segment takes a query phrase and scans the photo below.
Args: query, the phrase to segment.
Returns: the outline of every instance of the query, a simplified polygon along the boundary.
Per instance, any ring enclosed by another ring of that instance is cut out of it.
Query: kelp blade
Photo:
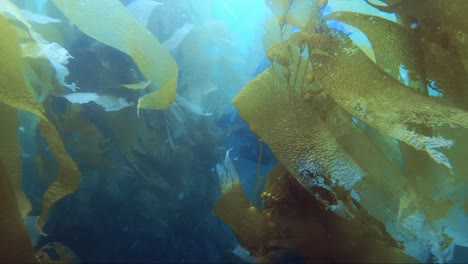
[[[1,234],[0,243],[0,261],[6,263],[34,263],[33,259],[34,251],[24,224],[22,222],[20,213],[17,207],[16,198],[11,187],[7,173],[1,161],[0,162],[0,196],[1,200],[0,207],[1,212],[0,221],[0,230]]]
[[[63,142],[59,134],[53,125],[44,115],[45,109],[33,97],[26,87],[26,84],[23,78],[23,67],[20,48],[20,44],[14,27],[9,24],[8,21],[0,17],[0,32],[4,38],[0,45],[0,101],[13,109],[26,111],[41,117],[41,127],[48,144],[57,160],[59,171],[58,175],[50,188],[43,197],[41,216],[39,220],[39,228],[42,229],[46,223],[47,217],[51,208],[55,202],[67,195],[74,192],[78,188],[80,181],[80,173],[77,165],[71,158],[64,147]],[[11,165],[16,167],[8,170],[18,170],[19,162]],[[21,177],[21,174],[16,173],[14,177]],[[17,136],[10,140],[18,140]],[[11,155],[21,155],[19,152]],[[20,180],[15,179],[15,182]]]
[[[164,46],[117,0],[102,0],[98,1],[90,0],[54,0],[55,5],[81,30],[86,34],[105,44],[117,49],[131,56],[140,70],[151,83],[159,87],[159,90],[151,93],[140,98],[138,104],[138,109],[166,109],[174,102],[176,94],[178,74],[177,64]]]

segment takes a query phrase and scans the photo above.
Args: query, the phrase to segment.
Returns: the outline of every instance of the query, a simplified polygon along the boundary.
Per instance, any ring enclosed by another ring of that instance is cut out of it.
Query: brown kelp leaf
[[[468,11],[468,2],[464,0],[441,1],[437,0],[403,0],[393,5],[385,7],[373,4],[366,0],[368,3],[382,11],[386,12],[395,13],[403,17],[415,19],[422,31],[422,37],[426,39],[430,39],[435,42],[451,51],[459,54],[465,66],[465,71],[468,71],[468,45],[466,40],[468,37],[468,16],[465,15]]]
[[[7,173],[7,171],[3,165],[3,160],[0,160],[0,197],[1,201],[0,206],[0,234],[1,232],[0,241],[0,261],[7,263],[34,263],[34,249],[31,243],[26,229],[17,206],[17,198],[9,179],[11,178]],[[6,128],[3,126],[2,130]]]
[[[41,117],[41,127],[48,143],[57,160],[59,171],[59,175],[45,195],[42,202],[43,206],[39,223],[39,227],[42,228],[47,220],[46,218],[53,204],[59,199],[75,190],[79,184],[80,174],[76,164],[71,158],[64,147],[62,140],[56,129],[44,115],[45,110],[33,97],[27,89],[23,76],[23,66],[21,56],[20,45],[14,29],[3,17],[0,17],[0,32],[4,39],[0,44],[0,101],[5,104],[17,110],[26,111]],[[69,180],[71,183],[64,183]],[[17,177],[22,175],[14,175]]]
[[[4,168],[10,177],[10,182],[16,197],[17,204],[22,217],[26,217],[31,210],[31,205],[23,190],[22,177],[22,159],[21,148],[19,138],[19,114],[17,110],[0,102],[0,122],[2,125],[0,132],[0,161],[4,164]]]
[[[310,53],[313,70],[325,92],[333,98],[335,102],[351,114],[384,134],[395,138],[417,149],[426,151],[434,161],[452,169],[450,162],[445,155],[436,149],[443,147],[448,148],[454,143],[440,137],[430,137],[415,133],[406,128],[410,125],[417,125],[421,124],[431,127],[445,125],[468,128],[468,113],[462,110],[441,104],[434,100],[407,88],[379,68],[346,36],[340,34],[340,37],[322,34],[310,34],[305,38],[309,39],[309,50],[316,48],[335,54],[332,56],[325,56],[315,53]]]
[[[50,210],[55,203],[63,197],[76,191],[80,184],[80,172],[78,166],[68,154],[65,149],[63,142],[56,128],[47,119],[43,118],[40,122],[40,126],[43,132],[45,138],[51,151],[54,155],[57,161],[58,167],[58,176],[54,182],[49,187],[44,195],[41,205],[42,209],[38,223],[39,227],[43,228],[47,220]]]
[[[455,106],[463,109],[468,110],[468,105],[467,101],[468,97],[468,75],[465,70],[463,62],[458,55],[444,48],[438,44],[427,39],[422,41],[422,48],[424,52],[424,64],[427,78],[429,82],[433,82],[438,87],[433,87],[443,93],[442,99]]]
[[[367,214],[365,210],[356,207],[349,193],[341,187],[330,187],[330,181],[323,179],[323,175],[317,174],[315,178],[317,184],[309,191],[299,184],[289,172],[283,166],[279,166],[268,175],[262,196],[264,209],[262,213],[256,208],[249,209],[256,213],[254,220],[249,218],[247,206],[250,204],[239,186],[224,194],[216,207],[215,213],[230,225],[234,230],[242,245],[246,248],[262,263],[280,263],[283,254],[294,253],[304,258],[306,263],[323,262],[345,262],[349,261],[364,262],[386,261],[391,262],[410,262],[415,261],[400,251],[398,243],[387,233],[383,224]],[[347,216],[339,216],[338,210],[346,212]],[[216,213],[217,210],[223,214]]]
[[[401,67],[408,70],[410,86],[418,88],[425,93],[425,76],[421,46],[419,32],[414,29],[409,29],[391,21],[379,17],[351,12],[334,12],[323,19],[327,21],[332,20],[337,20],[358,28],[366,35],[371,43],[376,58],[376,62],[383,70],[396,79],[400,79],[400,71]]]
[[[246,249],[251,250],[261,247],[266,237],[266,233],[263,216],[261,212],[258,208],[253,207],[243,191],[242,186],[238,184],[230,190],[225,193],[218,202],[214,210],[214,214],[222,219],[228,224],[229,224],[240,241]]]
[[[268,144],[279,161],[300,180],[306,187],[310,179],[306,175],[302,175],[301,171],[307,168],[311,170],[323,170],[348,188],[364,176],[364,173],[345,152],[343,152],[324,122],[320,117],[319,113],[327,110],[318,100],[311,100],[312,94],[307,92],[302,95],[289,86],[285,77],[274,69],[270,68],[253,80],[234,98],[233,103],[239,112],[241,117],[250,125],[251,130],[257,134],[260,139]],[[291,72],[299,72],[292,68]]]

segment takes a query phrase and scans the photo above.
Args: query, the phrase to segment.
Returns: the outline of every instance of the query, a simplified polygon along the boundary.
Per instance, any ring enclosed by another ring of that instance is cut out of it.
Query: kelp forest
[[[459,263],[468,261],[468,117],[468,0],[0,0],[0,198],[0,263],[402,263]]]

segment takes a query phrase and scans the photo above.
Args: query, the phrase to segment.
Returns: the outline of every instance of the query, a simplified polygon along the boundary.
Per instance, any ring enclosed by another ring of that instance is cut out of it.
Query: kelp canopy
[[[424,262],[429,252],[435,262],[446,262],[452,258],[455,245],[467,246],[467,241],[459,221],[466,221],[467,196],[462,190],[467,187],[467,167],[462,157],[466,155],[466,130],[468,126],[468,113],[466,109],[466,60],[468,23],[464,23],[468,5],[465,1],[420,1],[416,0],[384,1],[381,6],[368,2],[371,12],[329,11],[340,1],[272,0],[270,6],[277,16],[267,25],[264,45],[272,66],[249,83],[233,100],[233,104],[258,138],[268,144],[284,168],[279,168],[268,177],[279,181],[278,170],[295,186],[291,191],[286,183],[277,184],[272,192],[266,185],[266,192],[278,198],[279,204],[264,198],[264,206],[253,207],[250,212],[240,187],[233,187],[222,199],[214,212],[232,226],[242,245],[254,256],[274,262],[281,251],[297,250],[308,262],[321,261],[393,262],[410,260],[383,253],[371,246],[379,245],[387,251],[397,250],[399,242],[407,254]],[[353,237],[353,220],[373,243],[366,244],[365,239]],[[372,52],[353,37],[354,32],[364,34],[370,43]],[[397,19],[389,21],[378,13],[393,13]],[[330,211],[340,216],[335,219],[326,218]],[[398,242],[382,238],[392,235]],[[308,217],[303,214],[318,218],[300,222]],[[343,228],[352,233],[336,233]],[[345,252],[356,247],[352,256]],[[370,252],[381,254],[375,260]],[[227,199],[239,200],[237,205]],[[335,224],[342,227],[326,228]]]

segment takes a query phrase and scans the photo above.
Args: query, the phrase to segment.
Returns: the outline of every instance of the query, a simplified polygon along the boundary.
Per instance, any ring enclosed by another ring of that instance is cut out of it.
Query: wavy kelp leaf
[[[27,89],[23,76],[23,68],[19,41],[15,34],[15,29],[2,17],[0,17],[0,33],[5,39],[0,44],[0,101],[9,106],[18,110],[27,111],[36,115],[41,118],[40,124],[44,135],[51,150],[57,160],[59,170],[57,178],[48,189],[43,198],[41,216],[39,220],[39,227],[42,229],[47,219],[47,216],[53,204],[64,196],[75,191],[79,185],[80,177],[80,173],[77,166],[68,154],[64,147],[60,136],[55,128],[44,115],[45,110],[33,97]]]
[[[65,196],[70,194],[76,191],[80,184],[80,176],[81,174],[77,165],[67,152],[59,133],[49,120],[42,118],[39,124],[43,132],[45,138],[52,153],[56,159],[58,166],[58,176],[49,187],[44,195],[41,204],[42,209],[38,224],[41,232],[48,218],[48,216],[53,205],[59,200]]]
[[[141,97],[138,102],[138,109],[166,109],[174,102],[176,95],[178,72],[177,64],[161,43],[140,23],[131,14],[118,0],[104,0],[100,1],[88,0],[54,0],[55,5],[81,30],[86,34],[105,44],[113,47],[131,56],[140,70],[152,84],[159,86],[159,90]]]
[[[261,242],[264,240],[267,233],[267,229],[264,222],[265,220],[260,210],[252,206],[250,201],[245,194],[240,184],[237,184],[228,189],[224,190],[225,192],[218,202],[214,209],[213,213],[222,219],[228,224],[229,224],[235,234],[243,246],[248,250],[263,246]]]
[[[320,100],[312,101],[306,95],[296,94],[294,90],[289,87],[287,81],[282,74],[276,73],[274,69],[270,68],[251,81],[234,99],[233,103],[239,112],[241,117],[250,125],[251,130],[257,134],[260,139],[268,144],[279,161],[287,167],[300,182],[306,186],[310,185],[311,177],[304,171],[324,171],[347,188],[351,187],[364,176],[364,173],[345,152],[343,152],[324,122],[318,114],[326,109],[322,108]]]
[[[382,11],[391,13],[395,13],[403,17],[407,17],[417,19],[418,25],[421,29],[424,38],[428,39],[441,45],[452,51],[454,51],[460,55],[465,65],[465,71],[468,71],[468,46],[466,39],[468,36],[468,18],[466,14],[468,11],[468,2],[461,0],[442,1],[434,0],[404,0],[390,6],[381,6],[373,4],[366,0],[369,4]]]
[[[22,161],[21,146],[19,140],[19,114],[17,110],[0,102],[0,112],[2,113],[0,117],[0,123],[2,124],[2,128],[0,131],[0,160],[4,165],[5,173],[10,177],[9,181],[16,198],[17,206],[22,217],[26,217],[31,210],[31,205],[23,190],[22,177]],[[6,89],[3,86],[2,89]]]
[[[1,235],[0,238],[0,258],[2,262],[9,263],[34,263],[34,249],[31,243],[26,229],[17,206],[17,197],[13,190],[14,188],[10,182],[10,177],[3,165],[3,160],[0,160],[0,197],[1,201],[0,206],[0,230]],[[9,129],[6,127],[2,127],[2,129]]]
[[[405,86],[397,81],[379,68],[358,48],[349,39],[342,35],[343,41],[336,37],[322,34],[310,34],[304,37],[308,39],[310,48],[319,48],[335,56],[324,56],[320,54],[310,53],[310,59],[313,63],[313,70],[325,91],[344,109],[364,122],[377,129],[382,133],[398,139],[419,150],[423,150],[429,154],[433,160],[444,165],[450,169],[452,168],[445,155],[437,150],[438,147],[450,147],[452,142],[443,138],[426,136],[409,131],[407,126],[422,124],[431,127],[435,127],[445,125],[468,128],[468,112],[441,104],[431,98],[425,97],[414,91],[405,88]],[[332,70],[335,74],[329,74]]]
[[[150,0],[135,0],[128,4],[127,7],[131,14],[136,18],[146,27],[148,23],[150,16],[155,8],[160,5],[162,5],[162,3]]]
[[[425,75],[421,45],[418,32],[413,29],[409,29],[391,21],[379,17],[350,12],[334,12],[323,19],[327,21],[332,20],[338,20],[344,23],[357,27],[366,34],[372,45],[376,59],[376,63],[386,72],[396,79],[400,78],[400,72],[402,67],[408,70],[409,76],[409,83],[417,86],[421,90],[425,92]]]

